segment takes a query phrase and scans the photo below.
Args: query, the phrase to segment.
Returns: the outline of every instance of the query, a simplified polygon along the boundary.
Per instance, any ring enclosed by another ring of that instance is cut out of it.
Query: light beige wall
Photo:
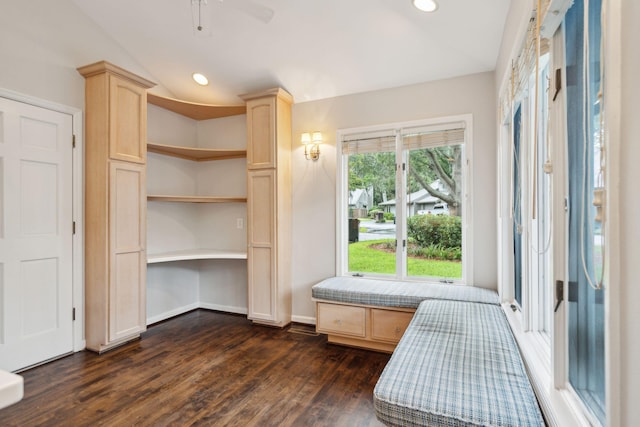
[[[128,54],[80,11],[71,0],[2,0],[0,7],[0,87],[61,104],[78,108],[84,108],[84,79],[76,72],[77,67],[102,60],[106,60],[151,80],[155,81],[152,75],[142,67]]]
[[[293,293],[293,314],[296,321],[312,321],[315,317],[315,309],[311,299],[311,286],[323,279],[335,275],[336,239],[336,130],[341,129],[471,113],[473,117],[473,176],[471,180],[473,188],[474,234],[474,276],[476,285],[496,289],[496,283],[496,149],[496,123],[494,76],[492,71],[463,77],[316,101],[293,104],[293,231],[294,247],[292,261]],[[322,154],[317,162],[305,160],[302,147],[299,143],[301,133],[315,130],[322,132],[326,142],[321,147]]]

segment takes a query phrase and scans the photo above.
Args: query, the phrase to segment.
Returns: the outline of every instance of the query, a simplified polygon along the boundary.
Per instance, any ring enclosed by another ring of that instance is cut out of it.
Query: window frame
[[[441,128],[447,124],[462,123],[465,130],[462,166],[463,170],[462,189],[463,200],[462,253],[462,278],[453,281],[458,285],[473,285],[473,188],[472,184],[473,168],[473,114],[457,115],[350,128],[338,129],[336,133],[336,270],[336,276],[351,276],[356,272],[349,272],[348,261],[348,208],[347,204],[348,186],[348,161],[345,161],[347,155],[342,153],[343,140],[350,135],[362,133],[379,132],[394,130],[396,137],[396,224],[397,228],[396,236],[406,236],[406,190],[407,186],[406,171],[402,169],[402,163],[406,164],[408,152],[402,145],[402,129],[417,127],[433,127]],[[396,254],[396,276],[365,273],[364,277],[394,280],[420,282],[438,282],[437,278],[412,276],[407,276],[406,265],[407,259],[406,250],[400,243]]]

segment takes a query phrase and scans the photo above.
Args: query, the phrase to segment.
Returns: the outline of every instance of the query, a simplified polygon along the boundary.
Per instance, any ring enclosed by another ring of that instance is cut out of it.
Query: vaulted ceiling
[[[197,0],[154,0],[73,0],[91,19],[132,55],[175,97],[191,101],[221,104],[234,104],[242,102],[236,95],[279,85],[292,93],[296,102],[301,102],[494,70],[510,0],[439,0],[439,10],[430,14],[418,11],[408,0],[206,0],[199,13]],[[193,72],[201,72],[209,78],[210,84],[202,88],[190,78]],[[202,33],[195,30],[198,19],[203,26]]]

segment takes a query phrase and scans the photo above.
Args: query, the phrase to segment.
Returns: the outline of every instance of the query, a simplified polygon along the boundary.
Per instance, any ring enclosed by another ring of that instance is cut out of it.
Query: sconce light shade
[[[301,136],[301,143],[305,146],[305,150],[304,154],[306,159],[318,160],[320,154],[319,145],[322,141],[322,134],[319,132],[315,132],[311,133],[303,133]]]

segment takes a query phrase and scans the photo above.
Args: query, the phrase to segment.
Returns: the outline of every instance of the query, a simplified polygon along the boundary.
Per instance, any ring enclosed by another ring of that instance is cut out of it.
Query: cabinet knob
[[[333,322],[336,323],[338,325],[342,325],[342,321],[341,319],[337,319]]]

